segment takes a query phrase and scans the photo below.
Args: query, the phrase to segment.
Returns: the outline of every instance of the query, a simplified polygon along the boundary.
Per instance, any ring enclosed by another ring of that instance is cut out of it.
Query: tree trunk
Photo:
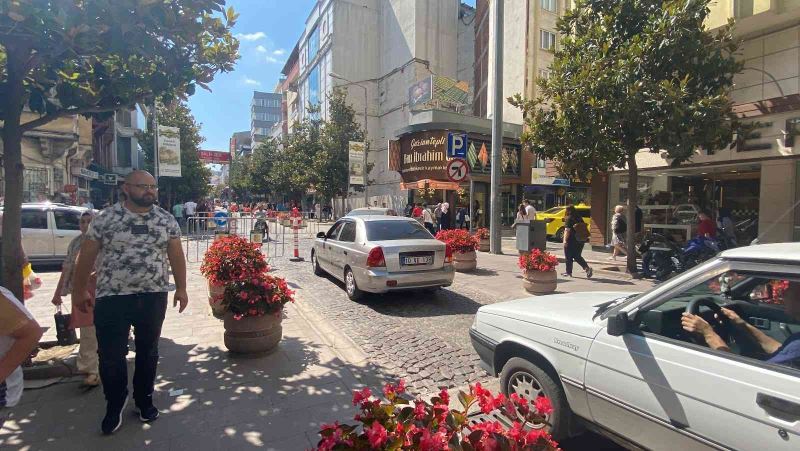
[[[7,55],[7,67],[6,96],[4,100],[7,106],[2,132],[4,151],[3,159],[5,174],[5,193],[2,223],[2,285],[11,291],[20,301],[24,301],[22,275],[21,214],[21,209],[23,186],[23,168],[21,150],[22,131],[20,122],[23,104],[23,85],[25,53],[10,46],[6,49]]]
[[[626,218],[627,226],[626,240],[627,260],[627,269],[630,274],[637,274],[637,260],[635,247],[636,227],[635,215],[638,204],[638,170],[636,160],[636,150],[628,156],[628,205]]]

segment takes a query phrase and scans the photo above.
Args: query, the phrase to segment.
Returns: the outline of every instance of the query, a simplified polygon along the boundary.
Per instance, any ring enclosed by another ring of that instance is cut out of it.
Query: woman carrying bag
[[[80,329],[80,338],[79,353],[77,363],[78,371],[87,374],[83,385],[93,387],[100,384],[98,361],[98,347],[91,309],[88,315],[83,313],[78,309],[72,308],[70,327]],[[71,292],[73,271],[80,248],[93,217],[92,211],[85,211],[80,218],[80,228],[81,234],[73,239],[68,246],[67,255],[63,264],[62,271],[52,302],[55,306],[61,306],[63,297]],[[94,273],[90,278],[88,290],[93,296],[95,289],[96,279]],[[99,266],[99,262],[95,262],[95,269]]]

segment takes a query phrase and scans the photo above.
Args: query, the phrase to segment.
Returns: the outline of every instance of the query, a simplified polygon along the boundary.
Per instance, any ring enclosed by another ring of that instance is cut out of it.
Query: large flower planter
[[[479,239],[479,251],[484,252],[489,252],[490,250],[490,240],[488,239]]]
[[[208,300],[213,316],[219,319],[223,319],[225,312],[221,302],[225,289],[224,285],[213,284],[209,281],[207,281],[208,293]]]
[[[270,314],[261,316],[246,317],[236,320],[231,312],[226,312],[224,316],[224,344],[231,352],[244,354],[253,353],[261,353],[274,350],[278,345],[282,337],[282,314],[274,315]]]
[[[556,271],[528,271],[523,273],[523,287],[530,293],[539,295],[544,294],[548,294],[554,292],[557,286],[557,275]]]
[[[471,251],[467,252],[454,252],[453,257],[453,265],[455,270],[459,272],[468,272],[472,271],[476,269],[477,263],[477,256],[475,251]]]

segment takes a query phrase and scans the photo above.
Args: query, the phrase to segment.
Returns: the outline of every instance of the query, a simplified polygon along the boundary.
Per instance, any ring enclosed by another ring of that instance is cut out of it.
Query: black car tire
[[[316,253],[312,251],[311,256],[313,271],[314,275],[319,276],[323,276],[324,272],[320,266],[318,260]]]
[[[353,301],[357,301],[363,298],[364,293],[359,289],[355,280],[354,275],[351,269],[348,266],[345,270],[345,287],[346,293],[349,299]]]
[[[565,229],[566,228],[562,227],[558,229],[554,236],[555,240],[558,242],[563,242],[564,235],[565,231]]]
[[[554,379],[548,371],[522,358],[513,357],[504,365],[500,375],[501,389],[503,394],[507,396],[516,392],[524,397],[524,393],[514,389],[513,384],[518,381],[530,379],[534,384],[538,383],[542,393],[551,400],[553,411],[549,418],[550,425],[548,429],[553,438],[558,441],[568,436],[570,420],[573,415],[559,381]],[[527,397],[532,406],[534,400]]]

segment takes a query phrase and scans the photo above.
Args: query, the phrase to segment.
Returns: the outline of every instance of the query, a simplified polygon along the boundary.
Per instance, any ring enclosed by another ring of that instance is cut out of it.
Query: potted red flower
[[[475,231],[474,236],[479,240],[479,251],[484,252],[488,252],[490,249],[490,233],[488,228],[479,228]]]
[[[453,254],[453,265],[456,271],[463,272],[468,272],[474,270],[477,265],[476,251],[479,245],[478,240],[466,230],[460,229],[441,230],[436,235],[436,239],[445,242]]]
[[[265,259],[258,246],[241,237],[235,236],[228,236],[215,241],[205,254],[201,267],[201,273],[207,278],[209,300],[214,316],[221,319],[224,315],[224,308],[221,303],[226,283],[249,279],[264,273],[269,269]]]
[[[358,406],[360,411],[353,419],[359,424],[351,425],[335,423],[323,425],[320,432],[321,439],[317,446],[317,450],[443,450],[458,449],[482,451],[497,450],[558,451],[558,445],[544,427],[553,409],[549,399],[541,396],[532,402],[513,394],[508,398],[501,394],[495,396],[479,384],[470,385],[469,393],[458,392],[461,409],[449,408],[450,398],[448,390],[443,390],[428,401],[417,399],[412,404],[402,395],[406,391],[402,380],[397,384],[387,384],[383,390],[386,401],[374,398],[368,388],[354,392],[353,405]],[[486,415],[496,411],[512,420],[509,428]],[[472,414],[484,415],[474,424]]]
[[[239,280],[228,283],[225,288],[221,303],[225,312],[224,321],[225,330],[224,341],[227,348],[232,352],[243,353],[263,352],[273,350],[281,340],[282,334],[282,312],[286,303],[294,301],[293,296],[294,292],[289,289],[285,280],[263,273],[247,279]]]
[[[535,294],[545,294],[552,293],[557,288],[557,277],[556,268],[558,264],[557,257],[545,251],[538,249],[534,249],[529,253],[520,255],[518,265],[523,271],[523,286],[529,292]]]

